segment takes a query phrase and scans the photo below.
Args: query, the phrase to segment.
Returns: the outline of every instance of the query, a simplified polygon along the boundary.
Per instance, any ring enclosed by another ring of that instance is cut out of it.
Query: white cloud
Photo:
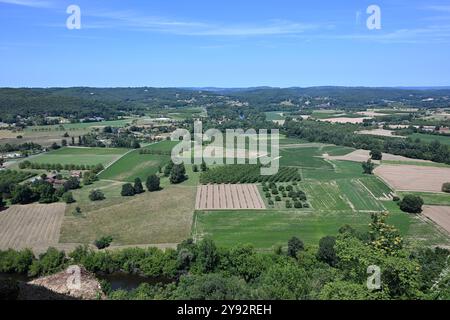
[[[52,5],[51,3],[47,1],[29,0],[0,0],[0,3],[15,5],[30,7],[41,8],[51,7]]]
[[[306,31],[320,28],[322,26],[315,24],[310,24],[279,20],[275,20],[269,21],[265,24],[237,24],[233,25],[219,24],[214,24],[201,22],[177,20],[157,17],[141,16],[137,15],[130,11],[121,11],[117,12],[106,12],[86,13],[91,19],[84,22],[85,28],[113,28],[130,29],[142,31],[159,32],[181,35],[194,36],[259,36],[278,35],[299,34]]]

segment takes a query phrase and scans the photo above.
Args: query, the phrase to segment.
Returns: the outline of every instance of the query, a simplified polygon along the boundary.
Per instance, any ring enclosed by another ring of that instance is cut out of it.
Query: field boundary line
[[[142,149],[143,148],[139,148],[137,149],[132,149],[128,151],[112,162],[107,165],[104,169],[97,174],[98,177],[101,174],[114,164],[127,155],[132,152]],[[147,148],[148,146],[160,143],[162,141],[160,141],[146,145]]]

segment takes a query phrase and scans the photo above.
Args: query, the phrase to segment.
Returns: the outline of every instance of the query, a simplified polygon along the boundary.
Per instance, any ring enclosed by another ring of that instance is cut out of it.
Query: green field
[[[128,151],[127,149],[117,148],[95,148],[67,147],[28,158],[27,160],[31,162],[43,164],[59,164],[92,165],[100,164],[107,165],[117,159]]]
[[[193,229],[193,236],[199,238],[210,236],[221,246],[231,246],[241,243],[250,243],[260,250],[270,250],[277,245],[285,245],[290,237],[297,236],[306,243],[316,245],[322,236],[336,234],[341,226],[348,224],[360,230],[367,230],[370,219],[370,213],[388,210],[391,214],[389,221],[396,226],[408,240],[422,242],[428,245],[450,244],[449,236],[439,233],[433,225],[420,219],[416,216],[401,212],[396,203],[389,199],[393,192],[386,184],[375,176],[363,174],[360,162],[325,160],[318,157],[324,153],[340,155],[353,151],[353,149],[318,144],[314,145],[306,143],[302,148],[300,145],[281,149],[281,165],[298,166],[304,179],[298,183],[298,188],[306,193],[310,208],[294,209],[283,208],[284,203],[277,203],[268,210],[252,211],[197,211]],[[443,203],[443,199],[433,195],[434,202]],[[298,140],[290,140],[291,144],[299,144]]]
[[[293,236],[297,236],[308,245],[317,245],[320,239],[325,236],[337,234],[340,227],[347,224],[361,231],[367,231],[371,216],[367,213],[329,212],[282,211],[266,210],[264,211],[232,211],[196,212],[193,230],[193,237],[198,239],[210,235],[219,246],[229,247],[239,244],[248,243],[261,250],[271,250],[278,245],[286,246],[288,239]],[[422,221],[413,215],[409,215],[400,211],[394,202],[389,202],[389,209],[391,213],[388,222],[396,226],[407,240],[422,242],[426,245],[450,245],[450,238],[436,231],[433,225]]]
[[[320,148],[290,148],[286,149],[281,149],[280,152],[281,159],[280,160],[280,166],[292,166],[304,168],[314,168],[319,169],[332,170],[332,165],[321,158],[322,152]]]
[[[284,120],[286,117],[285,113],[284,113],[280,111],[272,111],[270,112],[265,112],[267,122],[268,121],[273,121],[280,120]]]
[[[400,192],[399,195],[403,196],[407,194],[413,194],[419,196],[423,199],[425,204],[430,205],[446,205],[450,206],[450,194],[440,193],[415,192]]]
[[[408,136],[409,137],[414,140],[417,139],[419,139],[424,142],[428,142],[429,143],[434,141],[438,141],[442,144],[444,144],[450,146],[450,136],[433,135],[429,134],[415,133]]]
[[[100,179],[123,181],[132,182],[138,177],[143,181],[150,175],[158,172],[158,168],[162,167],[170,161],[170,156],[165,154],[140,154],[139,150],[134,150],[126,155],[109,167],[99,175]],[[168,153],[177,142],[168,141],[164,141],[146,147],[144,148],[157,152],[159,151]]]

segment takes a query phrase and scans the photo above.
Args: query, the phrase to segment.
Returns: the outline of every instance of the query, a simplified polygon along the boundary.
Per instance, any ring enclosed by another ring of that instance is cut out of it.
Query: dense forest
[[[358,109],[363,109],[368,105],[375,107],[387,107],[394,103],[412,107],[421,107],[432,108],[449,106],[450,89],[418,89],[343,87],[282,88],[278,88],[218,89],[151,88],[147,87],[135,88],[101,88],[76,87],[72,88],[22,88],[18,89],[8,88],[0,88],[0,121],[13,124],[18,116],[25,118],[36,116],[63,116],[74,121],[88,117],[102,117],[106,119],[112,119],[128,113],[141,114],[148,111],[166,108],[180,108],[192,106],[216,107],[245,105],[263,111],[281,110],[294,111],[306,106],[309,108],[320,107]],[[433,100],[427,99],[433,96]]]

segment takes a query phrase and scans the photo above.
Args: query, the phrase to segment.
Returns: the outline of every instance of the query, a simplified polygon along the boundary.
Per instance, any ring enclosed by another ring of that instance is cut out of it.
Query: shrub
[[[135,194],[135,190],[131,183],[127,183],[122,186],[121,195],[124,196],[134,196]]]
[[[268,192],[266,193],[265,194],[266,199],[267,198],[271,198],[271,194]]]
[[[303,208],[309,208],[310,207],[309,203],[304,203],[303,206]]]
[[[67,192],[62,195],[62,199],[65,203],[70,204],[75,202],[75,198],[74,200],[73,195],[71,192]]]
[[[280,192],[276,189],[272,189],[271,191],[273,195],[278,195],[279,193]]]
[[[382,152],[379,150],[372,150],[370,153],[371,159],[374,160],[382,160]]]
[[[373,169],[374,171],[375,166],[372,162],[371,159],[370,159],[365,162],[362,162],[363,173],[366,174],[373,174]]]
[[[292,204],[289,200],[287,201],[286,202],[286,208],[292,208]]]
[[[286,187],[286,191],[290,192],[291,191],[293,190],[293,186],[291,185],[289,185]]]
[[[64,184],[64,188],[66,191],[71,190],[78,189],[80,186],[80,181],[75,177],[70,177]]]
[[[83,181],[84,185],[89,185],[98,180],[97,176],[94,172],[90,171],[83,173]]]
[[[276,196],[275,199],[275,201],[280,202],[281,201],[281,197],[280,196]]]
[[[102,191],[98,190],[92,190],[89,195],[89,199],[92,201],[100,201],[105,199],[105,197]]]
[[[141,179],[140,178],[136,178],[134,182],[134,191],[136,194],[140,194],[144,192],[144,190]]]
[[[282,185],[281,184],[278,188],[279,191],[284,191],[285,189],[286,188]]]
[[[422,207],[424,203],[421,197],[413,195],[406,195],[400,203],[400,209],[405,212],[412,213],[418,213],[422,212]]]
[[[99,249],[101,250],[102,249],[109,247],[113,240],[113,237],[109,236],[104,236],[94,241],[94,245]]]
[[[269,188],[265,186],[263,188],[263,192],[265,192],[269,191]]]
[[[173,184],[177,184],[182,182],[186,180],[186,172],[184,164],[179,164],[181,165],[174,165],[170,173],[170,182]]]
[[[448,193],[450,193],[450,182],[446,182],[448,183],[444,183],[442,186],[442,191]]]
[[[269,199],[268,202],[269,205],[274,205],[274,201],[271,199]]]
[[[192,167],[193,172],[198,172],[199,170],[197,165],[195,163]]]
[[[304,250],[304,244],[301,240],[296,237],[292,237],[288,242],[288,248],[287,252],[288,256],[295,258],[296,258],[298,252]]]
[[[158,176],[154,175],[150,175],[147,179],[146,184],[147,189],[151,192],[160,190],[160,179]]]
[[[294,208],[302,208],[302,205],[300,201],[295,201],[294,204]]]

